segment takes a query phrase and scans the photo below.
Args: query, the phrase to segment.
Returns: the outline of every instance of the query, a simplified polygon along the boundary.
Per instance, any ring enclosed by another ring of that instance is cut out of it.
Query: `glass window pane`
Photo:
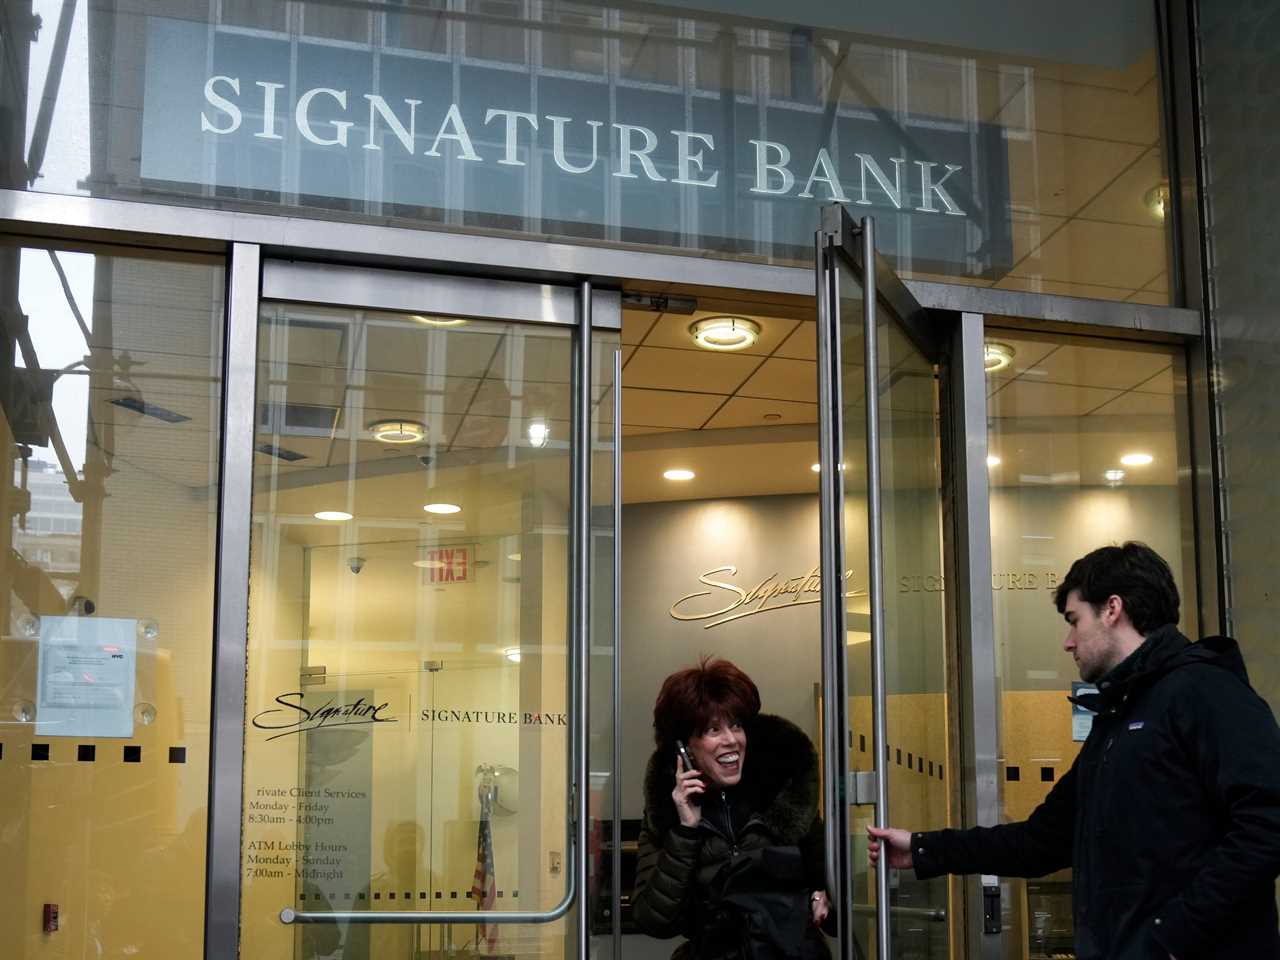
[[[743,21],[722,9],[684,9],[678,17],[632,2],[477,0],[372,7],[361,0],[302,0],[251,5],[239,0],[105,2],[94,7],[93,31],[85,7],[36,0],[44,26],[15,61],[19,82],[5,87],[12,139],[35,166],[14,165],[11,188],[283,213],[339,211],[361,221],[580,238],[787,264],[810,263],[817,206],[835,198],[878,216],[882,250],[901,274],[1005,289],[1160,304],[1170,302],[1163,204],[1168,196],[1160,115],[1154,16],[1149,4],[1125,0],[1100,20],[1042,0],[1019,29],[936,0],[909,11],[892,5],[846,4],[810,23],[803,9],[777,11],[802,22]],[[65,60],[53,56],[62,11],[72,16]]]
[[[51,937],[61,937],[67,956],[115,955],[201,956],[203,948],[216,511],[218,505],[224,268],[218,259],[36,246],[0,241],[0,289],[5,291],[6,334],[0,341],[0,450],[3,455],[0,644],[0,806],[0,923],[7,955],[22,960],[48,954]],[[59,934],[42,934],[43,906],[57,904]]]
[[[989,468],[996,662],[1001,693],[999,778],[1005,821],[1025,820],[1076,758],[1086,730],[1074,728],[1071,704],[1065,700],[1080,679],[1071,655],[1061,648],[1066,627],[1054,603],[1055,590],[1074,560],[1100,546],[1137,539],[1148,544],[1169,562],[1183,598],[1183,633],[1196,637],[1194,564],[1183,534],[1192,507],[1184,479],[1189,460],[1182,404],[1186,380],[1180,348],[989,328],[986,333],[988,364]],[[1069,869],[1039,880],[1012,883],[1013,938],[1035,958],[1073,949]]]
[[[564,922],[544,926],[281,925],[279,911],[547,910],[562,900],[572,859],[567,832],[569,469],[572,340],[567,329],[268,302],[261,313],[248,679],[242,949],[246,954],[380,956],[466,946],[515,955],[562,949]]]

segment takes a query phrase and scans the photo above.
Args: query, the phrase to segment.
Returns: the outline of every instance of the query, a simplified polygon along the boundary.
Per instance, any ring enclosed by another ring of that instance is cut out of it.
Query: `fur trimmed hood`
[[[808,736],[794,724],[780,716],[761,713],[746,728],[747,747],[741,783],[733,790],[746,796],[755,814],[780,844],[795,844],[804,836],[818,816],[819,778],[817,753]],[[658,750],[650,757],[645,776],[645,816],[650,830],[660,839],[679,821],[671,795],[675,781],[675,752]]]

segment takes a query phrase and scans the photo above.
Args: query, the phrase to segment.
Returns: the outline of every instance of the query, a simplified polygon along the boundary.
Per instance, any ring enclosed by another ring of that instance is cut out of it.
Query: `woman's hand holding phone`
[[[700,822],[702,815],[700,804],[701,795],[705,792],[705,784],[699,772],[686,766],[683,756],[677,753],[676,780],[672,795],[681,824],[690,827],[696,827]]]

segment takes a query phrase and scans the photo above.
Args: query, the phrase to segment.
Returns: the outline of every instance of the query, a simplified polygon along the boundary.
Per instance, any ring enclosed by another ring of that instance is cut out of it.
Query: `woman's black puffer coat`
[[[819,780],[817,754],[809,738],[795,725],[778,716],[761,714],[748,727],[742,781],[723,793],[711,784],[703,798],[703,820],[693,829],[680,824],[671,794],[675,783],[675,751],[657,751],[649,761],[645,781],[646,806],[640,835],[633,910],[640,930],[661,939],[682,935],[689,940],[673,954],[683,960],[717,960],[760,956],[770,951],[742,943],[741,930],[747,925],[760,925],[726,902],[725,893],[759,888],[762,876],[766,887],[781,887],[751,901],[747,913],[761,901],[784,920],[766,940],[797,940],[786,956],[810,958],[828,956],[824,939],[809,921],[810,892],[824,889],[823,826],[818,814]]]

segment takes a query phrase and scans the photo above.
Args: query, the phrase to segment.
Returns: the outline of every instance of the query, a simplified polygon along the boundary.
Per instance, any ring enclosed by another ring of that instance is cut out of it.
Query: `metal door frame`
[[[815,241],[815,275],[818,300],[821,542],[824,774],[828,884],[839,914],[840,960],[853,960],[849,805],[874,796],[877,824],[884,825],[888,810],[883,630],[882,536],[879,503],[879,442],[877,372],[877,306],[886,307],[916,347],[939,368],[940,382],[943,544],[948,644],[962,675],[949,681],[950,715],[960,730],[955,752],[959,761],[950,778],[962,825],[995,824],[999,817],[996,765],[998,738],[990,583],[991,559],[986,454],[987,445],[982,315],[925,310],[875,249],[874,221],[869,217],[856,224],[844,206],[825,206]],[[842,462],[842,403],[837,256],[862,280],[864,315],[870,572],[874,772],[869,776],[848,775],[847,678],[843,586],[843,490],[835,464]],[[983,923],[984,910],[1000,909],[988,877],[967,879],[960,927],[965,955],[991,960],[1001,954],[998,924]],[[878,944],[882,960],[892,955],[888,869],[875,871]]]
[[[568,770],[570,868],[562,901],[547,911],[341,911],[321,914],[282,909],[281,923],[357,923],[426,924],[475,923],[537,924],[562,919],[576,904],[575,935],[578,960],[586,960],[589,948],[588,875],[588,749],[587,726],[590,626],[590,531],[592,367],[593,332],[621,329],[621,300],[619,291],[595,289],[588,279],[574,285],[488,279],[410,271],[265,259],[258,244],[234,243],[229,264],[215,582],[217,586],[205,913],[205,957],[209,960],[236,960],[240,937],[243,770],[253,474],[259,312],[264,299],[418,312],[428,303],[438,312],[509,322],[553,324],[574,329],[571,463],[569,724],[571,740]],[[615,443],[614,470],[619,470],[620,444]]]

